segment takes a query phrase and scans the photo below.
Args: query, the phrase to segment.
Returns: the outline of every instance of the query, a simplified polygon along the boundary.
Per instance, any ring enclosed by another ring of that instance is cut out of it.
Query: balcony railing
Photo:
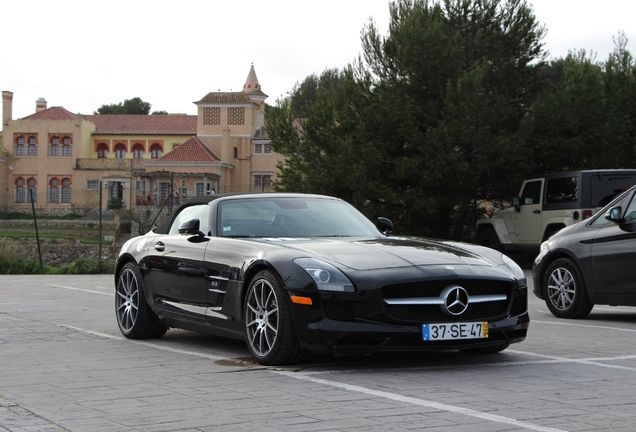
[[[136,169],[141,169],[143,166],[144,159],[127,159],[105,158],[85,158],[83,159],[77,159],[76,166],[77,169],[92,170],[111,170],[130,171]]]

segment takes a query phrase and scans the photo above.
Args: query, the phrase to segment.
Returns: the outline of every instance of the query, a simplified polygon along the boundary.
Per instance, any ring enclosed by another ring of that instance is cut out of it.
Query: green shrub
[[[75,261],[69,265],[59,268],[59,274],[114,274],[115,262],[110,260],[102,260],[100,265],[100,260],[94,259],[83,258]]]

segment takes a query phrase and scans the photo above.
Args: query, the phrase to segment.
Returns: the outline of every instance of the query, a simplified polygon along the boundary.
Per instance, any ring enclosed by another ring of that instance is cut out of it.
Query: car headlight
[[[330,264],[313,258],[298,258],[293,260],[298,265],[304,269],[311,277],[320,291],[345,292],[355,292],[352,282],[337,268]]]
[[[524,287],[527,285],[526,277],[524,272],[518,264],[506,255],[502,254],[502,259],[506,265],[511,271],[514,278],[517,279],[519,288]]]

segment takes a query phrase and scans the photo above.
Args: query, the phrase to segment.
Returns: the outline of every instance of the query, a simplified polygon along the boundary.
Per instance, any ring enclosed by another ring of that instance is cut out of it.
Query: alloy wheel
[[[573,275],[567,268],[559,267],[554,270],[550,275],[547,288],[550,301],[557,310],[566,311],[572,307],[576,294],[576,281]]]
[[[125,268],[120,275],[116,291],[116,314],[119,326],[123,332],[130,332],[134,327],[138,317],[139,305],[139,288],[136,276],[130,268]]]
[[[279,327],[279,308],[278,299],[274,289],[270,283],[264,279],[258,279],[252,286],[248,293],[248,297],[246,303],[246,330],[248,342],[254,353],[262,357],[267,356],[274,347],[278,335]]]

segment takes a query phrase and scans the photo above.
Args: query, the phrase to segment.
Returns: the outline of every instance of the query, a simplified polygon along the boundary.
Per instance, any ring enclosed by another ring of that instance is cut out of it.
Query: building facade
[[[13,92],[3,91],[3,123],[0,152],[0,208],[21,211],[29,210],[33,206],[61,213],[99,207],[100,196],[121,201],[125,207],[160,205],[171,195],[177,202],[195,196],[219,192],[269,190],[278,170],[277,166],[284,158],[272,151],[264,123],[265,95],[262,91],[252,65],[241,92],[210,92],[197,102],[197,115],[174,114],[162,115],[79,115],[60,107],[47,108],[45,99],[37,100],[35,113],[22,119],[12,119]]]

